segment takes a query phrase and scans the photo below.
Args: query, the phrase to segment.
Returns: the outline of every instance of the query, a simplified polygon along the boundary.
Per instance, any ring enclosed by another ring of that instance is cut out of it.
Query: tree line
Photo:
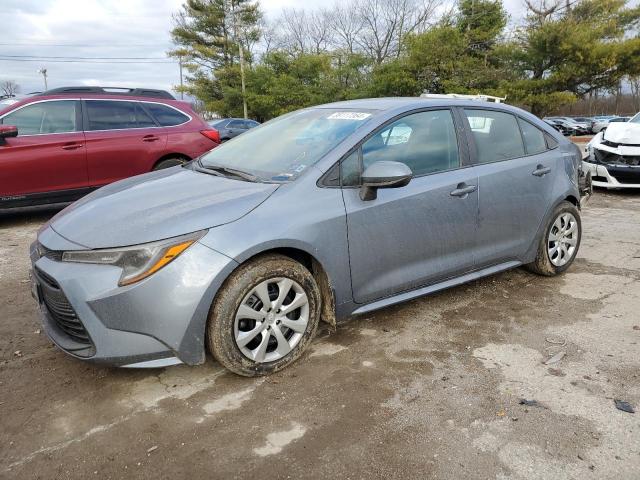
[[[174,18],[172,37],[176,47],[168,53],[181,61],[187,72],[183,91],[196,97],[206,110],[225,116],[243,116],[245,108],[248,116],[263,121],[299,108],[340,100],[385,96],[417,96],[423,93],[480,93],[507,97],[509,102],[523,107],[541,116],[588,98],[621,91],[621,85],[637,85],[640,77],[640,7],[631,6],[627,0],[526,0],[526,16],[511,22],[500,0],[458,0],[453,5],[441,0],[340,0],[328,9],[287,8],[275,19],[267,20],[257,2],[248,0],[187,0]]]

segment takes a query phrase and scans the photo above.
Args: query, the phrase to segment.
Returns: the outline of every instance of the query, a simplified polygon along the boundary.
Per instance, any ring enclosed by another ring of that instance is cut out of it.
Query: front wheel
[[[260,257],[241,266],[227,279],[219,291],[210,314],[207,330],[207,338],[209,350],[217,361],[230,370],[244,376],[264,375],[280,370],[298,359],[314,337],[319,322],[321,301],[319,289],[309,270],[299,263],[283,255],[272,254]]]
[[[581,241],[581,219],[579,210],[569,202],[565,201],[556,207],[539,245],[535,261],[525,266],[530,270],[540,275],[551,276],[559,274],[567,270],[576,257]]]

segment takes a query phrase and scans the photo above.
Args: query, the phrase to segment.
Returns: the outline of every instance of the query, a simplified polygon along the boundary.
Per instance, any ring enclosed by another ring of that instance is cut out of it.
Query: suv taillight
[[[209,130],[204,130],[200,131],[200,133],[209,139],[217,143],[220,143],[220,135],[218,131],[214,129],[207,129]]]

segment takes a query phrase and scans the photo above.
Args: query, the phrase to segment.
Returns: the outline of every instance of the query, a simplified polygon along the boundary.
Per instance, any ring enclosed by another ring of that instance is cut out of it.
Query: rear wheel
[[[280,370],[295,361],[308,346],[316,332],[320,315],[320,293],[314,278],[304,266],[286,256],[273,254],[260,257],[241,266],[227,280],[218,293],[211,312],[207,329],[208,347],[214,358],[231,371],[244,376],[255,376],[268,374]]]
[[[567,270],[574,260],[578,251],[581,240],[581,220],[579,211],[571,202],[563,201],[555,210],[539,244],[535,261],[527,265],[528,269],[540,275],[551,276],[559,274]]]
[[[183,164],[187,161],[183,158],[179,157],[172,157],[163,160],[159,162],[154,166],[153,171],[161,170]]]

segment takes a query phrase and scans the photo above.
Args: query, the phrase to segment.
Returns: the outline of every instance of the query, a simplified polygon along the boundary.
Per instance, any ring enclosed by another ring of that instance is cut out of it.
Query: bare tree
[[[332,9],[306,10],[302,8],[285,8],[277,22],[277,31],[281,40],[279,47],[293,54],[308,53],[321,53],[333,48],[350,54],[360,52],[370,56],[377,63],[381,63],[388,59],[398,57],[401,53],[404,37],[409,34],[424,31],[431,23],[437,9],[444,0],[337,0]]]
[[[524,4],[527,9],[527,15],[530,21],[539,25],[541,25],[552,19],[561,13],[570,11],[574,5],[579,1],[577,0],[524,0]]]
[[[330,11],[323,9],[318,10],[313,10],[308,14],[307,29],[311,50],[317,54],[327,51],[331,34],[330,15]]]
[[[304,9],[290,8],[284,8],[281,17],[282,43],[282,47],[287,50],[293,53],[307,53],[308,49],[309,29],[309,24],[306,11]]]
[[[260,23],[262,46],[261,44],[262,55],[266,55],[275,50],[281,47],[282,41],[278,23],[269,21],[263,18]]]
[[[19,85],[15,81],[11,80],[6,80],[1,82],[0,83],[0,90],[1,96],[8,97],[12,97],[19,93],[20,89]]]
[[[399,56],[401,52],[402,41],[407,34],[423,31],[427,27],[437,8],[441,4],[440,0],[356,0],[355,5],[361,16],[363,27],[358,36],[357,42],[367,55],[372,57],[376,63],[381,63],[390,58]]]
[[[336,3],[333,9],[328,12],[328,22],[332,34],[331,45],[336,48],[345,51],[350,54],[355,53],[357,46],[357,40],[363,27],[363,19],[355,7],[350,3]]]

